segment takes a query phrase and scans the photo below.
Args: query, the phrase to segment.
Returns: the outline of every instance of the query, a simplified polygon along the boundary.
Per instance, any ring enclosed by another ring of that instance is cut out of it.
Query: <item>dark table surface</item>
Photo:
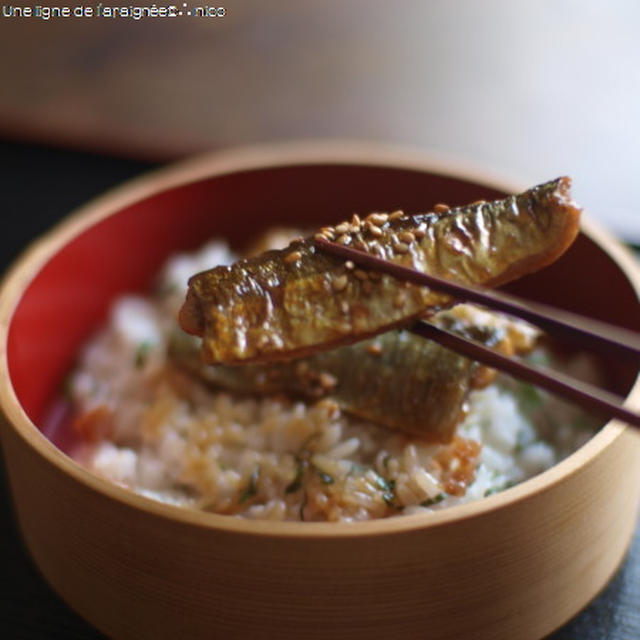
[[[0,142],[0,272],[4,270],[29,241],[48,228],[72,209],[111,186],[153,167],[148,163],[71,151]],[[103,637],[61,601],[40,576],[23,547],[13,515],[4,471],[0,475],[0,555],[3,565],[3,578],[0,582],[0,638],[42,639],[49,638],[89,639]],[[606,588],[583,612],[551,636],[552,640],[640,640],[640,528],[638,526],[629,552],[620,569]]]

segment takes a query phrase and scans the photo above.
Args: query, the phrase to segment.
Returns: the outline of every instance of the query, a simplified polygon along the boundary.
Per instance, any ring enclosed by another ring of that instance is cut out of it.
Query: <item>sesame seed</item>
[[[346,315],[349,313],[349,305],[347,301],[343,299],[340,303],[340,309],[343,314]]]
[[[367,216],[366,221],[367,221],[374,225],[379,226],[387,222],[389,216],[385,213],[372,213]]]
[[[472,206],[482,205],[486,204],[486,201],[481,199],[482,200],[478,200],[471,203]]]
[[[393,221],[398,219],[404,216],[404,212],[401,210],[396,210],[389,215],[389,221]]]
[[[449,211],[450,209],[449,205],[448,205],[444,203],[438,203],[433,206],[433,211],[437,213],[445,213]]]
[[[369,344],[366,350],[372,355],[380,355],[382,352],[382,346],[377,342],[376,342]]]
[[[406,297],[403,291],[399,291],[394,298],[393,302],[393,306],[396,308],[401,308],[404,306]]]
[[[339,406],[335,401],[325,398],[320,401],[316,406],[323,408],[327,413],[329,418],[333,418],[337,417],[340,413]]]
[[[404,242],[409,244],[415,241],[415,236],[412,232],[408,231],[404,231],[400,233],[399,232],[398,236],[400,240]]]
[[[348,279],[346,275],[343,274],[336,277],[332,280],[332,286],[335,291],[341,291],[345,289],[348,283]]]
[[[354,213],[352,216],[351,220],[351,224],[354,226],[359,227],[361,224],[361,220],[358,214]]]
[[[321,372],[319,376],[319,380],[320,384],[325,390],[329,390],[335,387],[337,383],[337,379],[332,375],[326,372]]]
[[[291,264],[296,262],[300,260],[302,256],[301,252],[298,251],[294,251],[285,256],[284,261],[287,264]]]
[[[345,268],[348,270],[353,270],[355,265],[354,264],[351,260],[347,260],[345,263]]]
[[[335,232],[338,234],[343,234],[347,233],[350,229],[350,227],[349,223],[345,222],[342,223],[335,227]]]
[[[368,279],[368,274],[364,271],[360,269],[356,269],[354,272],[354,276],[360,280],[363,281]]]
[[[321,233],[318,233],[314,235],[314,239],[317,240],[329,240],[329,238],[325,235]]]
[[[424,223],[420,223],[420,225],[413,232],[416,238],[424,238],[426,235],[426,224]]]
[[[350,238],[348,235],[344,234],[337,238],[337,242],[340,244],[346,245],[350,242]]]
[[[379,237],[383,235],[383,233],[381,229],[377,226],[371,223],[368,223],[367,229],[369,233],[376,237]]]
[[[402,242],[397,242],[394,246],[394,250],[399,253],[403,254],[408,252],[409,251],[409,247],[406,243]]]
[[[367,247],[365,243],[361,240],[360,241],[359,239],[355,241],[353,246],[357,249],[363,251],[367,251]]]

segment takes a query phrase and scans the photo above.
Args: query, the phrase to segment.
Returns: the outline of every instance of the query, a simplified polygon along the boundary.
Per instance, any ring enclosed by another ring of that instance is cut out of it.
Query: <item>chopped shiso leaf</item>
[[[538,388],[531,384],[524,383],[520,385],[518,393],[518,401],[522,410],[527,414],[529,414],[542,406],[543,402],[543,397]]]
[[[388,492],[385,492],[381,495],[385,503],[390,507],[399,508],[395,503],[395,493],[392,491]]]
[[[303,494],[301,503],[299,511],[299,517],[301,521],[305,520],[304,514],[304,510],[307,504],[308,499],[307,492],[303,490]]]
[[[296,473],[292,481],[285,489],[286,494],[294,493],[299,490],[302,486],[303,479],[309,465],[309,458],[310,454],[309,450],[304,447],[311,440],[317,436],[317,434],[313,434],[303,445],[299,453],[295,457],[297,465],[296,468]]]
[[[322,471],[316,467],[314,465],[314,467],[320,478],[323,484],[327,485],[332,484],[335,482],[334,478],[329,474]]]
[[[392,491],[395,483],[391,479],[391,481],[384,478],[378,474],[375,474],[375,483],[378,488],[382,491],[389,492],[387,491]]]
[[[484,497],[490,496],[505,490],[515,485],[515,483],[511,481],[507,481],[502,485],[492,487],[488,489],[484,492]]]
[[[306,467],[304,460],[299,460],[296,470],[296,474],[293,480],[285,489],[286,494],[294,493],[300,489],[302,485],[302,479],[304,475]]]
[[[259,476],[260,470],[259,466],[256,466],[253,471],[250,477],[248,486],[242,493],[239,498],[239,503],[242,504],[257,494],[257,483]]]
[[[350,476],[357,473],[361,473],[365,471],[366,467],[363,465],[356,463],[352,463],[352,464],[348,473],[347,476]]]
[[[388,506],[392,507],[397,508],[395,501],[396,496],[395,493],[395,480],[389,479],[389,480],[383,477],[376,473],[375,485],[382,491],[382,497],[384,501]]]
[[[324,473],[320,474],[321,479],[324,484],[331,484],[334,482],[334,478],[328,474]]]
[[[138,347],[136,351],[135,358],[135,365],[136,369],[140,369],[145,366],[150,352],[153,346],[150,342],[144,340]]]
[[[434,497],[426,500],[421,503],[421,506],[426,507],[428,507],[437,504],[441,502],[445,499],[446,495],[445,493],[440,493]]]

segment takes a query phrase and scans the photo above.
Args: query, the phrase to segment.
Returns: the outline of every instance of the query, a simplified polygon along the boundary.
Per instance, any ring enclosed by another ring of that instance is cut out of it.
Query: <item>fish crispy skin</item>
[[[351,267],[341,259],[318,251],[310,237],[279,251],[272,251],[192,276],[187,297],[179,315],[183,330],[203,337],[202,351],[205,362],[233,364],[298,357],[370,337],[452,305],[451,297],[419,286],[399,282],[390,276]],[[377,213],[321,230],[323,236],[394,262],[464,284],[497,286],[550,264],[566,250],[578,233],[580,209],[570,197],[570,179],[565,177],[537,186],[519,195],[489,203],[480,202],[442,212],[411,215]]]
[[[370,339],[288,362],[249,364],[243,366],[205,365],[199,357],[197,341],[184,334],[176,334],[172,340],[170,354],[173,361],[209,384],[236,392],[267,395],[282,394],[314,400],[325,398],[332,400],[344,411],[387,428],[418,436],[430,442],[448,443],[453,438],[457,424],[464,415],[463,406],[470,389],[488,384],[492,379],[491,370],[437,344],[404,330],[394,330]],[[537,333],[518,328],[523,324],[502,319],[491,327],[491,314],[477,311],[468,304],[440,313],[432,319],[440,326],[504,352],[527,351],[533,346]]]

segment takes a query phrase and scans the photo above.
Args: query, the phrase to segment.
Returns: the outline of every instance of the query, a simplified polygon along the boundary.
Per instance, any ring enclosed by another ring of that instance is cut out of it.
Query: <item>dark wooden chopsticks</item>
[[[333,242],[317,239],[316,245],[329,252],[359,264],[391,275],[401,280],[428,287],[451,295],[460,301],[473,302],[523,319],[561,338],[567,339],[587,348],[638,360],[640,356],[640,335],[628,330],[541,304],[528,301],[504,293],[462,285],[381,259],[375,256]]]
[[[618,418],[636,427],[640,427],[640,416],[622,406],[623,399],[618,396],[560,373],[532,366],[521,361],[501,354],[475,342],[439,328],[427,322],[420,321],[410,328],[412,332],[437,342],[443,346],[489,366],[506,372],[520,379],[531,383],[570,400],[583,407],[608,417]]]
[[[322,239],[315,239],[316,246],[322,250],[358,264],[392,276],[400,280],[428,287],[450,294],[458,300],[472,302],[522,318],[557,336],[574,342],[587,349],[605,352],[612,355],[639,360],[640,352],[640,336],[634,332],[499,292],[486,290],[462,285],[411,269],[346,246]],[[623,399],[617,396],[559,373],[532,366],[514,358],[507,357],[477,343],[423,321],[419,321],[410,328],[413,332],[437,342],[455,351],[571,400],[589,410],[620,419],[636,427],[640,427],[640,416],[622,405]]]

